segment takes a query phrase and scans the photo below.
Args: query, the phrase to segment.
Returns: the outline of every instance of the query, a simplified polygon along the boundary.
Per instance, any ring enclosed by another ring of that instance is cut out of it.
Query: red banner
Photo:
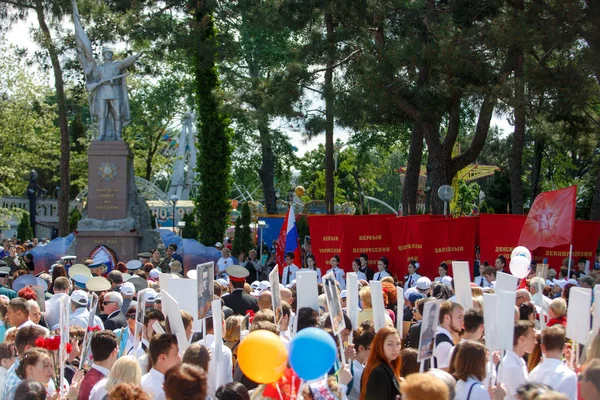
[[[344,227],[343,220],[348,216],[340,215],[334,216],[308,216],[308,221],[310,229],[311,245],[312,251],[315,257],[317,265],[321,270],[323,276],[329,268],[329,261],[333,255],[337,254],[340,256],[342,263],[340,267],[344,268],[346,261],[346,257],[344,257],[344,252],[348,248],[344,241]]]
[[[420,263],[419,274],[427,276],[431,278],[438,275],[438,268],[441,262],[446,262],[450,267],[453,260],[459,261],[468,261],[472,267],[474,261],[475,249],[475,234],[477,227],[478,219],[474,217],[463,217],[461,218],[444,218],[421,222],[419,224],[421,237],[425,238],[423,244],[423,259]]]
[[[522,215],[492,214],[481,214],[479,217],[479,236],[480,258],[480,262],[488,261],[489,264],[493,266],[497,257],[502,254],[507,260],[507,269],[508,269],[511,253],[514,248],[519,245],[518,241],[526,216]]]
[[[574,225],[573,242],[573,252],[574,264],[571,265],[573,269],[578,259],[584,257],[591,263],[592,269],[600,235],[600,222],[584,221],[576,220]],[[553,248],[539,248],[533,254],[533,259],[540,263],[542,262],[544,258],[548,258],[548,263],[550,267],[557,270],[561,267],[563,259],[568,258],[569,254],[569,245],[563,245]]]
[[[430,215],[415,215],[413,216],[399,217],[388,219],[387,221],[390,237],[390,270],[399,277],[406,275],[407,267],[410,260],[421,262],[423,255],[423,241],[420,236],[419,225],[420,222],[430,220]]]
[[[369,258],[369,265],[375,272],[377,269],[377,261],[383,256],[390,258],[390,239],[387,221],[392,215],[365,215],[363,216],[346,216],[343,220],[343,228],[345,232],[344,241],[344,248],[348,251],[344,253],[345,257],[342,261],[340,267],[347,271],[352,271],[351,266],[352,259],[359,257],[361,253],[366,253]]]

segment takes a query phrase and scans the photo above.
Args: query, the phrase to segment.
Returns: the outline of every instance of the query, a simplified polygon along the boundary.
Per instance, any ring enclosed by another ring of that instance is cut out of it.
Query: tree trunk
[[[325,194],[326,210],[327,214],[331,215],[335,213],[334,204],[335,191],[334,172],[334,111],[333,72],[333,65],[335,61],[334,36],[333,15],[328,11],[325,15],[325,20],[327,36],[327,63],[328,67],[325,72],[324,83],[325,111],[326,126],[325,131],[326,140],[325,141],[325,155],[326,159],[325,166],[325,173],[326,187]]]
[[[532,203],[540,192],[541,173],[541,169],[543,157],[543,151],[545,147],[545,139],[539,138],[534,141],[534,150],[532,168],[531,183],[532,187],[531,192],[531,199]]]
[[[260,140],[262,157],[262,162],[259,171],[259,176],[261,180],[265,202],[266,210],[267,214],[277,214],[276,201],[276,196],[274,184],[275,158],[272,146],[272,142],[268,125],[268,121],[265,120],[259,124],[258,128]]]
[[[589,219],[593,221],[600,221],[600,157],[596,156],[596,181],[595,186],[594,193],[591,206],[590,211]]]
[[[444,204],[437,194],[439,187],[446,184],[449,184],[447,170],[447,162],[444,150],[444,146],[440,143],[439,134],[439,128],[440,124],[439,119],[435,122],[429,121],[421,123],[425,140],[427,144],[429,153],[428,160],[431,170],[430,208],[431,214],[443,214]]]
[[[403,215],[412,215],[417,213],[417,200],[418,186],[423,148],[423,131],[419,123],[415,122],[413,125],[410,144],[409,148],[408,159],[404,182],[402,190],[402,207]]]
[[[37,0],[35,8],[39,25],[43,35],[43,43],[50,56],[54,74],[58,108],[58,118],[61,137],[60,173],[60,190],[58,198],[58,236],[67,236],[69,232],[68,220],[70,195],[70,142],[64,85],[61,67],[56,49],[52,39],[50,31],[45,21],[44,6],[42,0]]]
[[[515,57],[514,72],[515,79],[514,100],[514,108],[515,124],[513,136],[513,142],[508,162],[510,172],[511,198],[512,214],[523,214],[524,211],[523,206],[523,187],[521,179],[522,175],[522,160],[525,136],[525,106],[525,84],[523,75],[524,69],[523,61],[524,53],[520,48],[516,53]]]

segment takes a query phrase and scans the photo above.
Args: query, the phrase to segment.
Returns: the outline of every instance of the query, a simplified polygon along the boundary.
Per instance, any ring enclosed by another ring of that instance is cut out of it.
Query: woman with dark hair
[[[198,343],[194,343],[187,348],[182,358],[182,363],[198,366],[208,373],[208,368],[211,355],[208,348]]]
[[[215,396],[217,400],[249,400],[250,398],[248,391],[244,385],[238,382],[231,382],[218,388],[216,392]]]
[[[318,272],[317,273],[317,282],[320,283],[322,282],[322,274],[321,270],[316,264],[316,260],[313,254],[312,253],[307,255],[305,261],[306,261],[307,269]]]
[[[151,258],[149,261],[153,266],[154,268],[158,267],[161,263],[161,254],[159,250],[157,249],[152,249],[151,252]]]
[[[55,265],[52,272],[52,281],[48,289],[48,293],[54,294],[54,283],[56,279],[60,277],[64,277],[69,278],[67,274],[67,272],[65,266],[61,265]]]
[[[388,261],[387,257],[383,256],[384,257],[381,257],[377,264],[378,272],[375,273],[373,279],[376,280],[380,280],[385,277],[391,276],[391,275],[388,271],[389,263],[389,259]]]
[[[332,268],[327,271],[327,274],[332,274],[338,283],[341,291],[346,289],[345,272],[339,267],[340,259],[339,255],[335,254],[330,261]]]
[[[352,268],[353,272],[357,274],[357,277],[359,281],[361,280],[368,281],[365,273],[360,271],[361,265],[361,263],[360,258],[355,258],[352,263]]]
[[[452,297],[452,293],[450,289],[444,284],[440,282],[434,282],[431,287],[431,289],[432,297],[439,300],[441,299],[446,300],[450,299]]]
[[[527,320],[531,322],[535,323],[536,310],[534,304],[531,302],[526,302],[519,305],[519,313],[520,315],[519,319],[522,320]]]
[[[487,389],[482,382],[486,376],[487,351],[484,345],[474,341],[466,340],[457,344],[454,351],[455,357],[452,366],[453,375],[457,381],[456,388],[455,400],[490,400],[490,395]]]
[[[375,332],[372,321],[364,321],[353,334],[353,342],[356,353],[355,359],[352,362],[352,369],[354,380],[354,382],[348,394],[348,400],[358,400],[361,392],[361,380],[365,365],[369,357],[371,346],[375,336]]]
[[[400,355],[401,345],[401,339],[397,330],[389,326],[384,326],[376,334],[371,345],[371,349],[367,363],[361,381],[361,392],[360,399],[367,400],[393,399],[400,394],[400,372],[402,363]]]
[[[439,276],[434,279],[435,282],[442,282],[442,279],[446,276],[447,276],[448,271],[448,267],[447,263],[443,262],[442,262],[438,268],[438,272]]]
[[[47,397],[46,389],[44,385],[38,381],[32,380],[22,380],[17,387],[14,395],[14,399],[25,400],[45,400]]]
[[[319,318],[319,313],[313,309],[309,307],[304,307],[299,309],[296,315],[297,325],[297,332],[298,332],[305,328],[314,327],[320,327]]]
[[[418,356],[418,350],[411,348],[404,348],[400,353],[400,357],[402,361],[402,364],[400,372],[400,377],[405,378],[414,373],[419,373],[420,365],[417,360]]]
[[[167,400],[202,400],[206,399],[207,393],[207,374],[204,370],[197,366],[183,363],[172,368],[167,371],[164,377],[164,386],[165,395]]]

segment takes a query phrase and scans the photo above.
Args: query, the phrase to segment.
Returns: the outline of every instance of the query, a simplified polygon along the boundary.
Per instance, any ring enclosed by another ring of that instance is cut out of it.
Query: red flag
[[[542,246],[552,248],[560,245],[572,243],[574,227],[576,198],[576,185],[563,189],[542,193],[537,196],[533,204],[522,229],[519,241],[519,245],[524,246],[532,251]]]

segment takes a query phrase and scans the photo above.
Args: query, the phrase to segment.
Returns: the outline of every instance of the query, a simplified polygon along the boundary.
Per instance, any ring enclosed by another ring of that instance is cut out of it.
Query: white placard
[[[219,370],[219,366],[222,360],[223,333],[222,330],[222,304],[221,299],[217,299],[211,302],[212,313],[213,329],[214,341],[215,347],[212,355],[215,359],[215,365],[214,363],[215,370]],[[214,374],[215,378],[215,388],[218,388],[220,386],[219,377],[219,373]]]
[[[317,275],[316,271],[308,271],[301,270],[296,273],[297,304],[296,310],[306,307],[311,308],[318,312],[319,311],[318,298],[318,292]]]
[[[280,286],[278,270],[277,268],[273,268],[273,269],[269,274],[269,280],[272,297],[272,306],[275,317],[275,323],[278,324],[282,316],[282,306],[281,301]]]
[[[512,351],[513,349],[513,344],[515,320],[515,307],[516,293],[508,291],[496,291],[496,298],[497,302],[496,331],[494,331],[494,341],[501,350]],[[501,332],[498,330],[500,329],[504,330]]]
[[[517,287],[519,283],[519,278],[512,275],[501,272],[498,272],[496,278],[496,283],[494,289],[495,292],[503,291],[514,292],[516,293]]]
[[[197,299],[196,312],[194,315],[194,320],[203,319],[211,306],[214,296],[214,262],[210,262],[197,265],[196,270],[196,281],[195,279]]]
[[[469,266],[469,263],[464,261],[452,261],[452,265],[454,285],[456,299],[455,301],[460,304],[464,309],[466,311],[473,308],[472,294],[470,285],[471,281]]]
[[[170,278],[171,280],[171,275],[166,273],[163,273],[159,272],[159,284],[161,292],[164,291],[169,291],[169,287],[168,286]]]
[[[402,314],[404,307],[404,292],[403,288],[398,286],[397,288],[396,286],[397,294],[397,305],[398,315],[399,315],[396,319],[396,325],[397,330],[399,333],[401,338],[405,337],[404,336],[403,327],[403,321]]]
[[[439,317],[440,307],[443,301],[440,300],[436,301],[426,301],[423,308],[423,315],[419,341],[418,357],[417,360],[419,362],[431,358],[433,355],[436,331],[439,323]]]
[[[386,311],[384,306],[382,286],[381,281],[370,281],[369,285],[371,290],[371,298],[373,313],[374,326],[376,333],[380,329],[386,325]]]
[[[152,329],[154,334],[164,334],[165,332],[161,325],[160,325],[159,321],[154,321],[154,322],[152,325]]]
[[[496,328],[497,306],[497,295],[484,293],[483,296],[483,305],[485,337],[485,343],[490,353],[497,350],[500,350],[500,347],[496,338]]]
[[[168,292],[178,304],[180,309],[190,313],[193,317],[194,321],[198,319],[197,282],[196,280],[188,279],[173,279],[169,281],[169,290]]]
[[[189,344],[187,338],[184,327],[179,305],[175,299],[167,292],[161,290],[161,298],[164,310],[169,322],[169,326],[172,334],[176,335],[178,343],[179,354],[183,355]]]
[[[340,298],[337,289],[335,276],[332,272],[322,277],[323,286],[326,296],[326,300],[330,319],[332,324],[332,330],[334,335],[340,335],[342,331],[346,328],[345,320],[343,314]]]
[[[593,324],[593,332],[599,333],[598,332],[600,329],[600,285],[596,285],[594,288],[594,303]]]
[[[346,274],[346,286],[347,290],[346,299],[346,308],[347,314],[351,322],[353,330],[358,329],[358,307],[359,303],[358,288],[358,281],[356,273],[352,272]]]
[[[567,317],[567,324],[566,337],[581,344],[584,344],[590,331],[590,316],[591,298],[592,290],[587,288],[571,287],[569,294],[569,299]]]

